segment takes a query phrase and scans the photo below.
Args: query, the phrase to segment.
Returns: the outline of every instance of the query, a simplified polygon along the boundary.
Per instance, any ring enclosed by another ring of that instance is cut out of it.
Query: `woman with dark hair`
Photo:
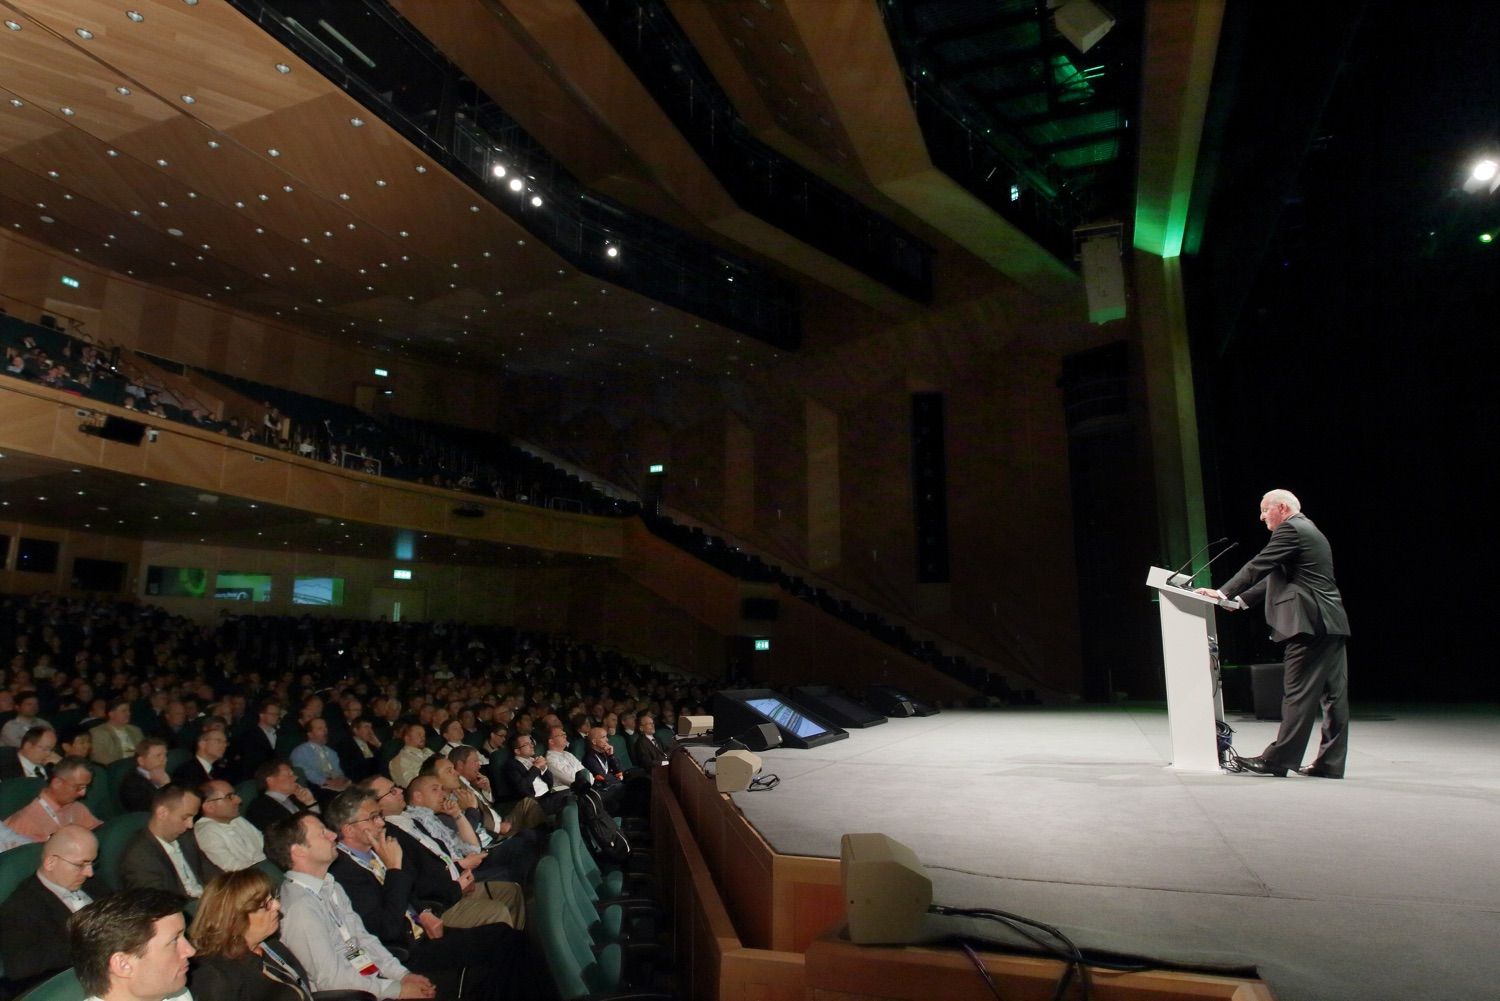
[[[280,905],[268,876],[259,869],[253,868],[219,874],[206,885],[189,933],[198,953],[189,977],[189,989],[196,997],[221,1001],[324,1001],[328,994],[313,995],[305,971],[294,955],[275,937],[280,925]],[[336,992],[340,995],[358,997],[359,992]]]

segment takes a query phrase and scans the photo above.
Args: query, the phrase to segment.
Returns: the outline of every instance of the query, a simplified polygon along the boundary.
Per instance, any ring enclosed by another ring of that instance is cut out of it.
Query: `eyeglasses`
[[[203,805],[221,800],[232,799],[240,799],[238,792],[231,792],[226,794],[207,798],[203,801]]]
[[[383,815],[378,813],[359,817],[349,822],[354,825],[365,824],[379,820],[383,820]]]
[[[384,793],[377,797],[377,802],[381,801],[393,795],[397,795],[402,793],[401,787],[394,785]]]
[[[73,866],[79,870],[91,868],[94,866],[96,859],[90,859],[79,861],[72,860],[60,855],[54,855],[54,857]]]

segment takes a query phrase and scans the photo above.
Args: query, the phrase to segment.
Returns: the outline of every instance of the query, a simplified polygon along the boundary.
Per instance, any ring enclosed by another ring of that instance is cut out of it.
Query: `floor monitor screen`
[[[803,738],[813,737],[826,733],[826,728],[797,711],[778,699],[770,698],[747,699],[747,703],[783,728]]]

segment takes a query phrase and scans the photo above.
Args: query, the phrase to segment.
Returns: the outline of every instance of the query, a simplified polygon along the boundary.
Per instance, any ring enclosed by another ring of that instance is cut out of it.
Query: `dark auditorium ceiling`
[[[147,0],[4,0],[0,50],[0,223],[87,262],[165,288],[371,345],[515,370],[593,376],[615,371],[745,376],[774,363],[781,351],[743,329],[607,280],[609,263],[580,267],[543,244],[525,213],[548,213],[548,177],[529,174],[515,206],[506,190],[480,193],[443,167],[445,151],[417,145],[319,72],[251,19],[262,1]],[[939,297],[1076,286],[1062,231],[1081,220],[1130,217],[1131,108],[1138,69],[1139,0],[1118,0],[1119,26],[1088,56],[1067,57],[1040,1],[888,0],[884,9],[860,2],[639,0],[637,17],[672,18],[672,35],[733,104],[737,129],[864,210],[917,253],[930,246]],[[489,111],[541,146],[590,193],[723,254],[721,277],[729,290],[741,262],[812,300],[897,319],[920,312],[920,299],[743,211],[661,111],[670,94],[648,93],[600,28],[624,0],[392,0],[391,6],[494,100]],[[857,99],[873,73],[917,96],[936,88],[956,102],[944,113],[1022,165],[988,175],[1006,180],[997,198],[955,167],[953,180],[927,168],[922,141],[884,129],[881,105]],[[353,67],[372,59],[324,22],[318,12],[365,10],[362,0],[282,0],[264,7],[305,10],[307,48]],[[985,233],[981,241],[924,212],[968,183]],[[889,176],[892,158],[917,162],[924,191]],[[858,58],[831,58],[829,34],[859,42]]]
[[[224,495],[208,494],[197,488],[156,481],[88,466],[77,466],[41,457],[8,452],[0,455],[0,520],[129,538],[271,550],[393,560],[400,530],[387,526],[321,517],[301,510]],[[595,565],[605,558],[419,532],[410,534],[411,562],[506,567],[554,567]]]

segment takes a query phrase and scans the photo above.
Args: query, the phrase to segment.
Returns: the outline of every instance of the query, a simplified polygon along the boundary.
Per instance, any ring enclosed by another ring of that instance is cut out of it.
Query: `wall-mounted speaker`
[[[921,939],[925,917],[932,905],[932,885],[914,851],[881,833],[844,834],[841,839],[841,883],[847,915],[850,940],[856,944],[904,944]]]

